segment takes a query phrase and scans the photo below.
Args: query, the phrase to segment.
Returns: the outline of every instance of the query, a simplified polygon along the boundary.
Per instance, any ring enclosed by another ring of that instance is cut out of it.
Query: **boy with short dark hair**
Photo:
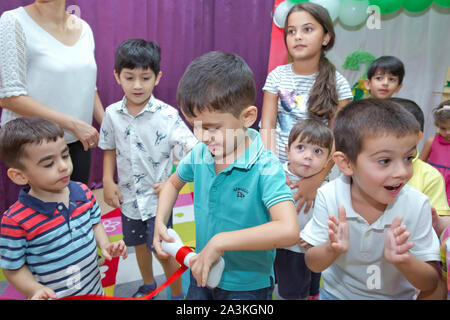
[[[0,265],[8,281],[19,291],[30,299],[54,299],[69,296],[91,294],[103,294],[100,272],[97,261],[97,245],[103,254],[108,261],[113,257],[120,256],[127,258],[126,247],[122,240],[111,244],[100,220],[100,209],[92,193],[86,185],[69,180],[73,169],[68,147],[64,138],[64,131],[57,125],[41,118],[18,118],[6,124],[0,131],[0,156],[9,168],[7,172],[9,178],[18,185],[27,185],[20,192],[18,201],[10,207],[3,216],[0,230]]]
[[[254,105],[255,87],[252,72],[243,59],[236,55],[215,51],[206,54],[196,59],[190,64],[179,83],[177,95],[178,102],[185,117],[194,126],[194,134],[202,142],[194,147],[188,156],[183,159],[161,192],[156,221],[154,245],[159,255],[168,256],[161,250],[161,240],[171,241],[165,225],[182,186],[187,182],[194,181],[194,202],[196,233],[196,255],[190,259],[191,279],[187,299],[237,299],[264,300],[271,299],[274,281],[273,267],[275,248],[293,245],[298,238],[299,231],[293,199],[280,162],[272,153],[264,148],[258,132],[250,128],[257,118],[257,109]],[[221,255],[224,259],[225,267],[218,288],[205,288],[210,268]]]
[[[301,233],[301,238],[313,246],[306,252],[306,263],[311,270],[322,273],[323,284],[320,294],[320,299],[414,299],[418,288],[424,297],[438,287],[439,240],[432,229],[431,208],[427,197],[407,184],[413,173],[412,160],[416,151],[417,138],[420,128],[415,118],[401,106],[390,101],[378,99],[363,99],[351,103],[338,113],[334,123],[335,151],[333,158],[343,175],[319,189],[312,219]]]
[[[369,90],[371,98],[376,98],[383,99],[392,97],[396,93],[398,93],[402,86],[403,79],[405,74],[405,70],[403,62],[395,56],[382,56],[377,59],[369,66],[365,83],[366,88]]]
[[[138,298],[149,294],[158,287],[153,277],[152,256],[152,247],[154,224],[159,192],[171,173],[174,158],[180,159],[198,142],[180,117],[176,109],[154,97],[153,90],[158,84],[162,76],[160,69],[160,48],[156,43],[140,39],[129,39],[122,42],[116,52],[114,76],[126,95],[122,100],[111,105],[106,109],[100,132],[99,147],[104,150],[103,184],[105,200],[110,206],[121,209],[122,225],[125,244],[135,248],[137,261],[144,283],[132,297]],[[159,260],[168,279],[178,268],[178,265],[174,258]],[[172,299],[184,299],[181,285],[181,278],[171,284]],[[114,174],[117,166],[118,184],[114,182]]]

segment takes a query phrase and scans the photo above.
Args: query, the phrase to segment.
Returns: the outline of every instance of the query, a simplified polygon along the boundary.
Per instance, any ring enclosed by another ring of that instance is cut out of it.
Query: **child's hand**
[[[385,240],[385,244],[384,255],[387,261],[393,264],[404,262],[411,257],[408,252],[414,245],[412,242],[407,242],[410,235],[410,233],[406,231],[406,225],[401,225],[402,217],[396,217],[393,221],[390,228],[387,232]]]
[[[114,257],[122,256],[123,260],[127,258],[127,253],[126,246],[123,240],[122,240],[117,241],[112,243],[109,243],[106,247],[102,248],[101,247],[101,252],[105,259],[110,260]]]
[[[156,183],[152,185],[153,189],[154,189],[153,193],[156,195],[160,195],[159,194],[163,187],[165,183],[166,182],[158,182],[160,183]]]
[[[43,286],[33,294],[30,298],[30,300],[47,300],[52,299],[56,300],[57,298],[56,293],[51,289],[45,286]]]
[[[193,275],[196,280],[199,287],[205,287],[207,283],[208,278],[210,269],[214,264],[224,253],[219,250],[216,245],[214,236],[207,244],[200,253],[194,256],[190,260],[190,268]]]
[[[328,235],[329,233],[330,244],[331,248],[336,252],[341,254],[347,252],[349,248],[349,236],[348,225],[346,221],[346,214],[344,206],[339,206],[338,220],[332,215],[330,215],[328,223],[329,228]]]
[[[176,240],[169,236],[169,235],[167,231],[167,227],[162,223],[155,222],[154,233],[153,244],[153,248],[154,246],[157,256],[161,259],[166,259],[170,257],[170,255],[164,251],[163,250],[161,246],[162,239],[163,240],[167,242],[173,242]]]
[[[104,199],[106,203],[110,206],[114,208],[119,208],[123,200],[123,198],[120,192],[118,185],[114,183],[107,183],[109,184],[104,184]]]

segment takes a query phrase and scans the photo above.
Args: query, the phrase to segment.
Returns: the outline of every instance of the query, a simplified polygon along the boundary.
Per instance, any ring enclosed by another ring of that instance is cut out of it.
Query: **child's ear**
[[[365,84],[366,89],[370,91],[370,88],[371,84],[370,79],[366,78],[364,81],[364,86]]]
[[[162,71],[158,71],[160,72],[156,75],[155,86],[156,86],[158,85],[161,79],[162,75]]]
[[[342,152],[338,151],[337,151],[333,153],[332,157],[335,163],[343,174],[350,176],[353,175],[353,169],[351,165],[351,163],[347,156]]]
[[[248,106],[248,107],[244,109],[241,113],[241,118],[243,121],[244,126],[247,128],[251,127],[253,125],[257,118],[258,111],[256,107],[254,106]]]
[[[9,168],[7,171],[7,175],[10,179],[13,182],[18,185],[24,185],[28,184],[28,178],[27,176],[22,170],[14,168]]]
[[[117,83],[120,85],[121,85],[120,80],[119,74],[115,71],[117,70],[114,70],[113,72]]]
[[[323,43],[322,41],[322,46],[326,47],[330,41],[331,37],[329,33],[327,32],[324,36]]]

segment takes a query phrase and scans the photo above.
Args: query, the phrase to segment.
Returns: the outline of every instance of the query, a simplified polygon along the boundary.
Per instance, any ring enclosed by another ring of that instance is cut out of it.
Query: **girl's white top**
[[[263,90],[274,94],[278,96],[277,117],[276,131],[277,143],[276,149],[277,155],[282,163],[287,162],[287,156],[285,150],[288,140],[289,134],[293,126],[298,122],[309,118],[307,101],[308,102],[310,92],[316,80],[317,74],[307,75],[298,75],[293,72],[292,67],[292,63],[279,66],[268,74]],[[339,101],[353,98],[351,88],[347,80],[336,70],[336,87]]]
[[[27,13],[23,7],[4,12],[0,18],[0,98],[26,95],[51,108],[84,121],[90,124],[92,123],[94,103],[94,97],[96,90],[97,68],[94,55],[95,46],[92,30],[84,20],[76,19],[82,26],[82,32],[79,40],[72,46],[68,46],[59,41],[37,24]],[[1,125],[20,116],[7,109],[2,110]],[[66,131],[65,136],[68,144],[78,140],[73,133]]]

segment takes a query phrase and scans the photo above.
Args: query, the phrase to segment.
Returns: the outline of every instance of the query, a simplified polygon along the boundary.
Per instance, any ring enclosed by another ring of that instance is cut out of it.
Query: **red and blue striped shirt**
[[[101,213],[94,196],[86,185],[70,181],[69,186],[70,193],[69,200],[69,209],[63,203],[49,202],[44,202],[28,194],[29,187],[23,188],[20,192],[18,201],[11,206],[3,215],[0,228],[0,267],[5,269],[16,270],[26,265],[33,274],[36,280],[55,291],[58,297],[88,294],[103,294],[100,271],[97,262],[97,247],[93,231],[93,225],[100,223]]]

